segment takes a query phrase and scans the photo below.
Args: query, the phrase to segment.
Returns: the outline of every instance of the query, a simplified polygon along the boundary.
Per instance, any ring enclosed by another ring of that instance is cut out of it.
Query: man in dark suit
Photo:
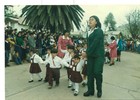
[[[101,24],[98,17],[96,16],[91,16],[89,20],[90,31],[89,31],[87,39],[87,48],[86,52],[87,56],[87,77],[88,75],[87,83],[88,91],[84,93],[84,97],[85,95],[86,97],[92,95],[94,95],[94,80],[96,80],[97,97],[101,97],[102,95],[102,82],[103,78],[102,77],[104,61],[104,37],[103,32],[101,28]]]

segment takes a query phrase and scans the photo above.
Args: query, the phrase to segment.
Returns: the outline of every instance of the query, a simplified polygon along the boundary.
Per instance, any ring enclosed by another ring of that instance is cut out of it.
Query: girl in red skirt
[[[82,81],[82,76],[80,72],[81,72],[82,67],[84,63],[85,62],[81,59],[80,59],[79,55],[75,55],[73,58],[73,62],[74,62],[73,66],[71,66],[72,69],[70,79],[72,81],[73,85],[72,84],[72,89],[74,92],[74,96],[77,96],[79,92],[79,83],[83,82]]]
[[[32,50],[30,51],[31,59],[30,57],[31,62],[30,69],[29,68],[30,76],[30,81],[27,81],[30,83],[34,81],[33,78],[33,74],[36,74],[39,78],[38,82],[39,80],[39,82],[42,81],[42,76],[40,75],[41,71],[41,69],[39,63],[42,63],[43,62],[42,58],[38,55],[36,54],[36,50]]]

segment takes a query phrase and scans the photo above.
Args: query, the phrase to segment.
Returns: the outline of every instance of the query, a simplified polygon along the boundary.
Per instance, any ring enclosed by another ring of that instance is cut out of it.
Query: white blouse
[[[31,64],[33,60],[35,64],[36,63],[42,63],[43,61],[41,57],[35,53],[36,54],[33,54],[31,58],[30,57],[31,60]]]
[[[70,64],[72,56],[71,58],[71,56],[69,52],[67,52],[64,57],[63,60],[64,60]]]
[[[95,29],[98,29],[96,28],[92,29],[91,28],[88,32],[88,38],[92,32],[94,32]]]
[[[50,64],[50,68],[61,68],[61,64],[62,65],[69,67],[70,66],[66,61],[61,59],[60,57],[56,56],[55,56],[53,60],[52,55],[50,55],[50,57],[43,62],[46,64],[50,63],[48,64]]]
[[[81,59],[77,65],[76,67],[76,71],[74,68],[75,68],[74,66],[72,70],[75,71],[80,72],[82,69],[84,65],[84,61],[86,60],[82,59]],[[73,67],[71,66],[70,66],[71,68]]]

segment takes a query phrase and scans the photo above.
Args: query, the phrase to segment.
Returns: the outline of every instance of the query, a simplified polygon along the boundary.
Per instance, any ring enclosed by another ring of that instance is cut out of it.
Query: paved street
[[[72,91],[68,88],[67,87],[68,83],[66,73],[66,69],[62,68],[61,71],[60,85],[59,87],[55,87],[55,86],[51,89],[47,89],[48,83],[38,82],[38,77],[34,75],[34,82],[32,83],[28,83],[29,77],[29,63],[24,63],[26,64],[18,65],[14,65],[14,64],[9,67],[5,68],[5,95],[6,100],[97,100],[96,91],[94,96],[86,97],[83,96],[83,93],[87,91],[86,87],[82,87],[82,85],[80,85],[80,92],[78,96],[74,96]],[[104,68],[103,87],[103,95],[101,99],[99,100],[140,100],[140,54],[133,53],[129,52],[122,52],[122,58],[121,62],[116,62],[114,66],[110,66],[106,64],[105,64]],[[43,79],[45,75],[45,66],[41,64]]]

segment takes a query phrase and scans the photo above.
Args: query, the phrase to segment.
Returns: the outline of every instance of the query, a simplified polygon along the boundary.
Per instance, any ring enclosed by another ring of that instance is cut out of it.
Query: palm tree
[[[29,5],[27,6],[26,6],[22,9],[22,13],[21,16],[25,16],[25,18],[23,22],[25,22],[25,24],[27,24],[32,27],[37,26],[42,26],[41,28],[43,27],[48,28],[52,31],[50,32],[61,32],[66,29],[69,30],[69,31],[74,29],[73,25],[75,25],[77,29],[80,29],[80,23],[83,16],[84,11],[80,6],[76,5],[32,5],[34,6]]]

